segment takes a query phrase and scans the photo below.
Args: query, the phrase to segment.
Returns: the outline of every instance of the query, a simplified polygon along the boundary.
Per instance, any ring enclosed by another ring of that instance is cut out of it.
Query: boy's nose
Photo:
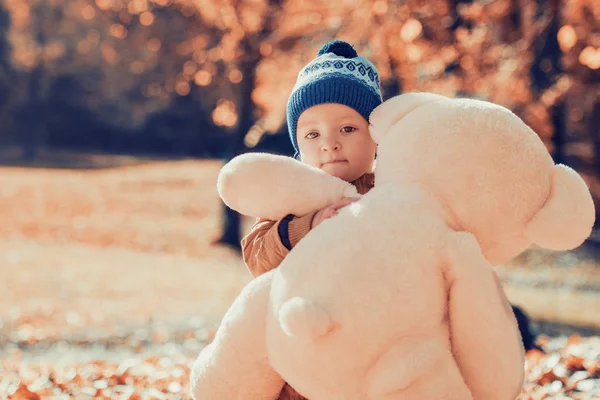
[[[325,141],[322,148],[323,151],[331,152],[332,151],[336,151],[340,149],[340,145],[338,141],[336,140],[327,140],[329,141]]]

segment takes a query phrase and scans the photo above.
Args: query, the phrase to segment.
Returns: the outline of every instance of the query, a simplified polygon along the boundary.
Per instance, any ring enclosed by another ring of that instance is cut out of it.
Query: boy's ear
[[[358,197],[356,189],[353,185],[338,178],[331,176],[316,168],[287,157],[263,153],[248,153],[237,157],[228,162],[220,171],[217,182],[217,188],[220,196],[227,206],[244,215],[278,220],[290,214],[301,216],[323,208],[345,197]]]

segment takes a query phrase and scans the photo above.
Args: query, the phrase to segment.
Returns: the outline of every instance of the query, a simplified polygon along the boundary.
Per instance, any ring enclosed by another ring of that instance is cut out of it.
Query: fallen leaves
[[[91,172],[4,169],[0,182],[0,284],[0,397],[13,400],[62,399],[189,399],[189,372],[191,364],[201,349],[215,335],[206,322],[207,318],[222,315],[247,280],[248,275],[237,255],[216,251],[210,240],[217,234],[220,207],[214,185],[220,163],[186,162]],[[600,397],[600,337],[541,338],[540,344],[546,352],[531,351],[527,354],[526,380],[520,400],[555,399],[590,399]],[[599,283],[595,270],[570,265],[578,260],[567,260],[572,274],[549,279],[545,270],[536,269],[533,273],[557,284],[570,284],[574,288]],[[532,260],[533,265],[556,264],[537,260]],[[529,285],[528,277],[513,275]]]
[[[76,362],[67,358],[67,362],[23,361],[19,356],[0,361],[0,397],[5,396],[13,400],[32,400],[48,398],[145,399],[189,399],[189,374],[192,363],[199,351],[211,338],[193,340],[195,346],[185,347],[182,338],[190,335],[182,335],[177,338],[169,337],[165,343],[138,353],[128,350],[125,341],[108,360],[94,359],[84,362]],[[545,351],[533,350],[527,353],[525,369],[526,373],[525,383],[519,400],[561,399],[584,400],[600,398],[600,337],[582,338],[575,335],[570,337],[541,338],[540,343]],[[121,354],[116,360],[114,354]],[[81,352],[87,351],[82,347]]]
[[[12,400],[35,400],[47,398],[65,399],[71,398],[120,399],[189,399],[189,369],[192,358],[186,357],[164,357],[148,356],[144,358],[128,358],[119,363],[99,360],[67,366],[59,367],[42,364],[19,365],[3,362],[3,374],[4,378],[0,378],[0,398],[3,394]]]
[[[540,344],[545,345],[546,351],[532,350],[527,353],[526,366],[526,379],[520,400],[533,400],[550,398],[555,399],[569,399],[580,400],[596,398],[600,398],[600,337],[583,338],[578,335],[573,335],[567,338],[558,338],[551,340],[547,338],[540,338]]]
[[[26,385],[22,383],[20,383],[17,389],[13,395],[12,394],[11,399],[16,400],[37,400],[41,399],[39,394],[30,391]]]

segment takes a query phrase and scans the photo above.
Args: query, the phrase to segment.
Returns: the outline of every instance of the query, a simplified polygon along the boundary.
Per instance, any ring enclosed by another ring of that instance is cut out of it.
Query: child
[[[368,60],[359,56],[350,44],[337,40],[326,44],[320,50],[317,57],[301,70],[287,105],[287,122],[291,141],[300,160],[355,185],[360,195],[368,192],[374,185],[373,165],[377,146],[370,136],[368,118],[372,110],[382,102],[377,68]],[[312,229],[325,220],[335,215],[339,209],[346,206],[357,199],[344,199],[321,210],[302,216],[289,215],[278,222],[261,218],[255,223],[250,233],[242,240],[243,258],[253,276],[258,276],[277,267],[293,247]],[[278,399],[305,399],[286,384]]]
[[[287,105],[287,122],[291,141],[300,160],[355,185],[359,194],[366,194],[374,185],[374,176],[372,172],[376,151],[376,145],[370,136],[368,118],[372,110],[382,102],[377,68],[365,58],[359,57],[351,45],[342,41],[334,41],[322,46],[317,57],[301,70]],[[242,240],[243,258],[252,275],[256,277],[277,267],[288,253],[308,232],[356,199],[344,199],[321,210],[302,216],[289,215],[278,221],[259,218],[248,235]],[[512,307],[517,316],[524,316],[518,320],[526,350],[535,347],[533,335],[522,311]],[[280,395],[279,400],[300,400],[305,399],[286,384]]]

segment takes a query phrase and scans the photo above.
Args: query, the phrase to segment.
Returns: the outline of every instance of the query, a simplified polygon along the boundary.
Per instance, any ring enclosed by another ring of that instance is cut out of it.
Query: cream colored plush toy
[[[522,385],[524,356],[516,321],[492,266],[515,257],[532,243],[551,249],[562,250],[578,247],[590,234],[595,214],[590,192],[579,175],[567,166],[555,165],[539,137],[509,110],[493,104],[469,99],[452,99],[428,93],[411,93],[392,98],[377,108],[371,116],[371,134],[379,146],[374,189],[313,230],[293,249],[278,268],[251,282],[228,311],[213,341],[198,357],[191,374],[194,398],[212,400],[275,400],[285,381],[310,400],[443,400],[514,400]],[[291,213],[299,215],[318,209],[345,196],[357,195],[351,185],[292,159],[267,154],[248,154],[234,159],[222,169],[218,183],[221,196],[228,205],[244,214],[277,219]]]

